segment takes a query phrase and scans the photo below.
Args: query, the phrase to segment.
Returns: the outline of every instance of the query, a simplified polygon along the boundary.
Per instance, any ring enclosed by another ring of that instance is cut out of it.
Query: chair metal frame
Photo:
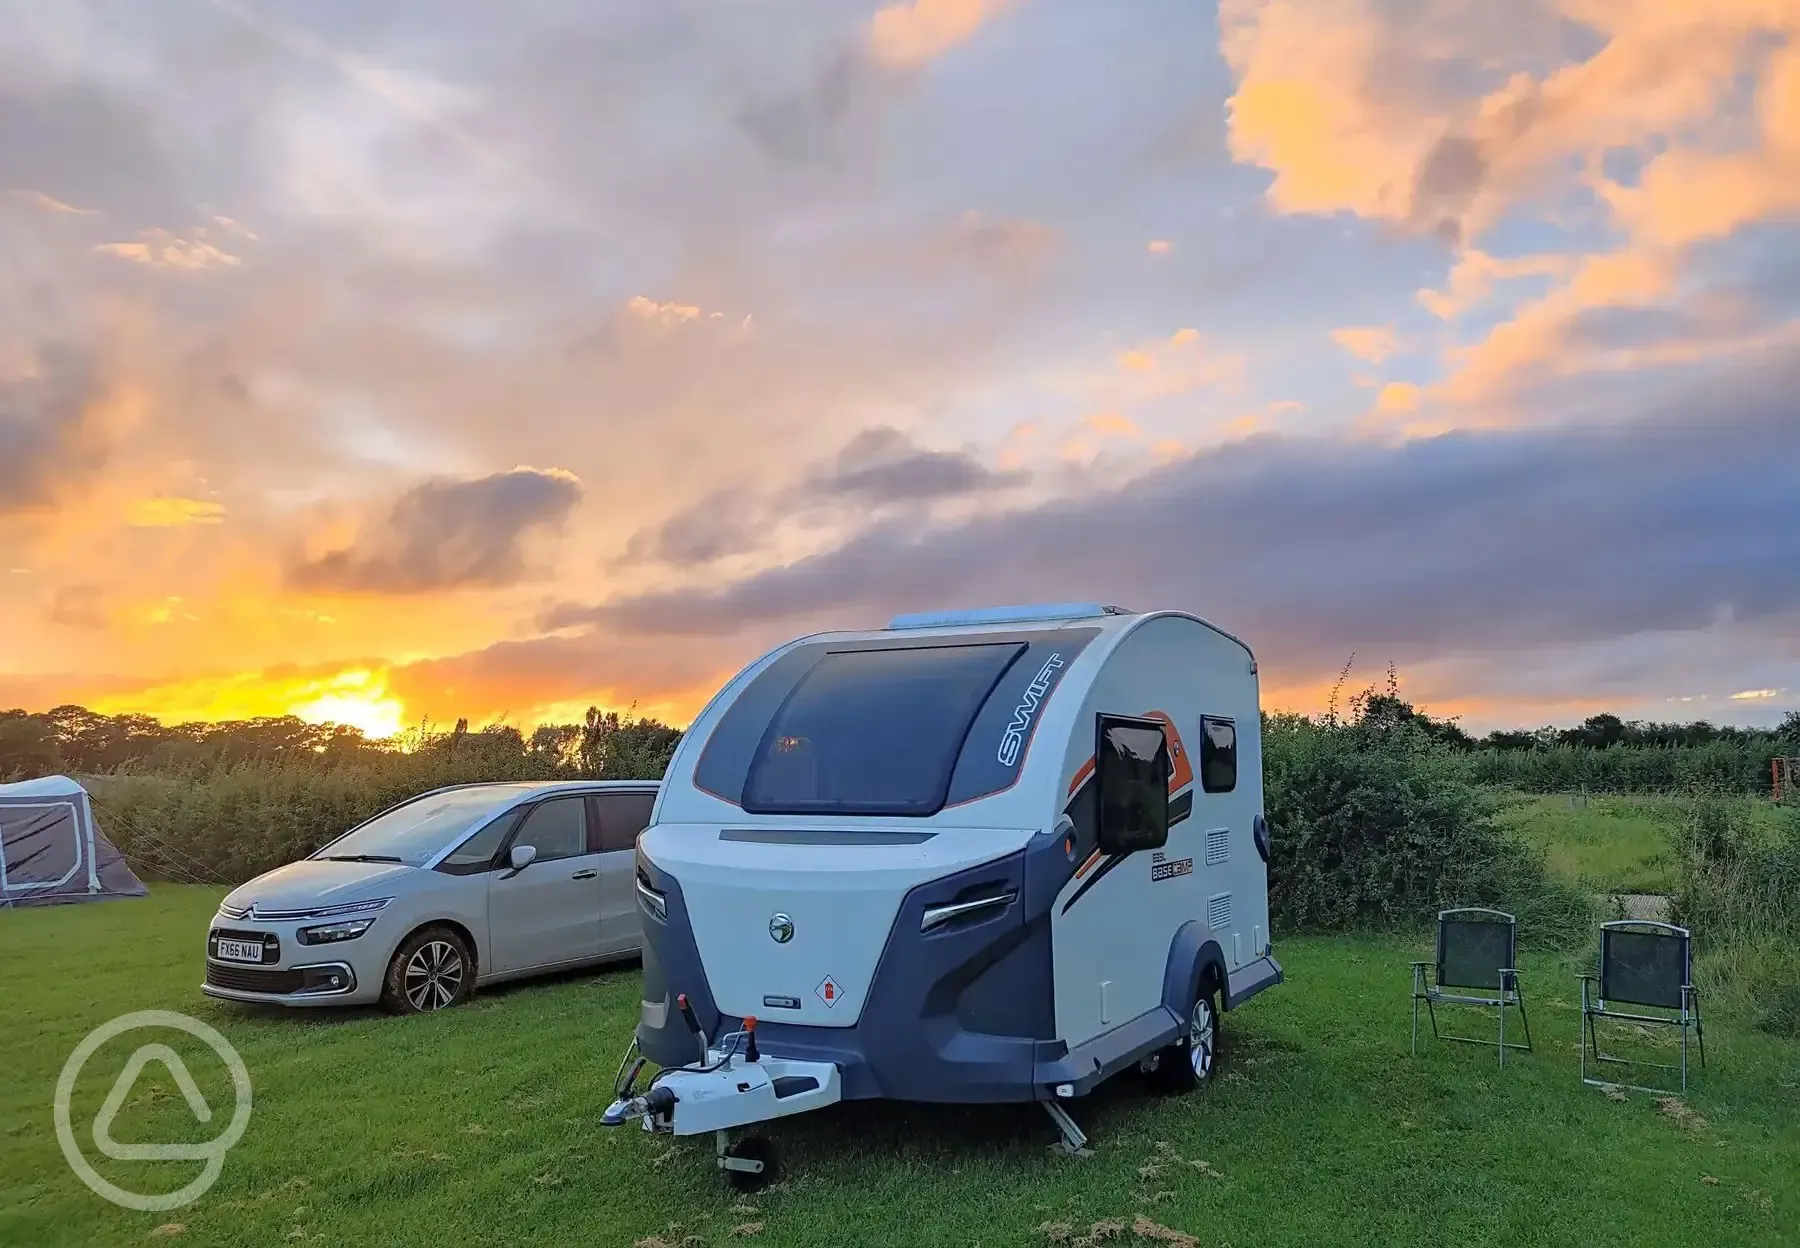
[[[1497,1047],[1500,1067],[1504,1069],[1506,1051],[1532,1051],[1528,1016],[1517,969],[1511,966],[1497,967],[1499,982],[1497,995],[1489,997],[1444,992],[1442,979],[1445,954],[1445,922],[1461,915],[1485,915],[1504,922],[1494,924],[1508,928],[1509,961],[1516,961],[1517,943],[1517,920],[1511,913],[1483,907],[1464,907],[1439,911],[1435,961],[1416,961],[1411,964],[1413,975],[1412,1010],[1412,1054],[1417,1056],[1419,1005],[1423,1000],[1430,1019],[1434,1039]],[[1445,1034],[1440,1031],[1435,1013],[1437,1003],[1473,1005],[1496,1009],[1498,1013],[1498,1040]],[[1506,1035],[1506,1013],[1508,1008],[1517,1008],[1524,1026],[1525,1043],[1508,1042]],[[1426,968],[1432,969],[1431,982],[1426,981]]]
[[[1678,1094],[1676,1089],[1630,1084],[1588,1076],[1590,1048],[1595,1062],[1681,1072],[1679,1094],[1684,1096],[1688,1089],[1689,1030],[1693,1031],[1697,1043],[1700,1068],[1705,1069],[1704,1038],[1698,991],[1692,983],[1692,937],[1689,929],[1673,924],[1648,920],[1619,920],[1601,924],[1601,942],[1596,973],[1579,975],[1583,1024],[1580,1071],[1583,1084],[1607,1088],[1616,1087],[1662,1095]],[[1679,1008],[1626,1001],[1645,1009],[1673,1010],[1672,1016],[1610,1010],[1606,997],[1597,994],[1595,986],[1604,989],[1609,932],[1627,930],[1652,929],[1667,938],[1683,941],[1683,976]],[[1678,1064],[1629,1059],[1606,1054],[1600,1048],[1596,1024],[1601,1018],[1613,1021],[1678,1027],[1681,1032],[1681,1058]]]

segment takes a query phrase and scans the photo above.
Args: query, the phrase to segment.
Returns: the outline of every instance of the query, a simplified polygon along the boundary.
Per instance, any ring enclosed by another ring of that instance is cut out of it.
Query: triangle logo
[[[204,1124],[211,1121],[213,1113],[180,1055],[167,1045],[152,1042],[137,1049],[121,1071],[93,1123],[93,1141],[102,1154],[117,1160],[207,1160],[216,1150],[216,1142],[192,1144],[125,1144],[112,1139],[111,1126],[143,1070],[152,1060],[160,1062],[167,1069],[198,1121]]]

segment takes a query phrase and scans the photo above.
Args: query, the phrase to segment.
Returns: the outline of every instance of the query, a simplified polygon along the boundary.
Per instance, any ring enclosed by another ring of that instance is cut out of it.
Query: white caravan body
[[[1243,642],[1193,615],[1062,604],[897,618],[886,630],[811,635],[774,650],[733,678],[696,719],[673,756],[636,855],[646,951],[638,1046],[663,1067],[693,1062],[697,1044],[677,1005],[683,995],[707,1037],[731,1033],[751,1017],[762,1053],[831,1073],[831,1098],[991,1103],[1077,1097],[1111,1074],[1181,1040],[1200,992],[1228,1010],[1283,978],[1270,946],[1258,683],[1255,659]],[[1127,847],[1101,824],[1137,828]]]

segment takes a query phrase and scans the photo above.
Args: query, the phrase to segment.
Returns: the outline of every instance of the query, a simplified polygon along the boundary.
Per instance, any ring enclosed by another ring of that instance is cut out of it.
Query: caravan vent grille
[[[1207,834],[1205,853],[1205,864],[1209,866],[1226,862],[1229,854],[1229,830],[1224,828],[1210,829]]]
[[[1222,893],[1207,899],[1206,919],[1209,926],[1216,933],[1224,931],[1230,927],[1231,917],[1231,897],[1229,893]]]

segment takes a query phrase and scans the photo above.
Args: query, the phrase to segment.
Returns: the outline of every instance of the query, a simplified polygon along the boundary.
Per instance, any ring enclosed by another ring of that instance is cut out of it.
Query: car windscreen
[[[1008,642],[842,650],[826,654],[803,676],[769,721],[750,765],[741,803],[746,811],[765,814],[931,815],[943,807],[955,764],[973,720],[1004,673],[1026,648],[1022,642]]]
[[[511,794],[512,790],[499,786],[480,785],[423,796],[384,812],[314,854],[314,858],[395,861],[419,867],[470,828],[472,823]]]

